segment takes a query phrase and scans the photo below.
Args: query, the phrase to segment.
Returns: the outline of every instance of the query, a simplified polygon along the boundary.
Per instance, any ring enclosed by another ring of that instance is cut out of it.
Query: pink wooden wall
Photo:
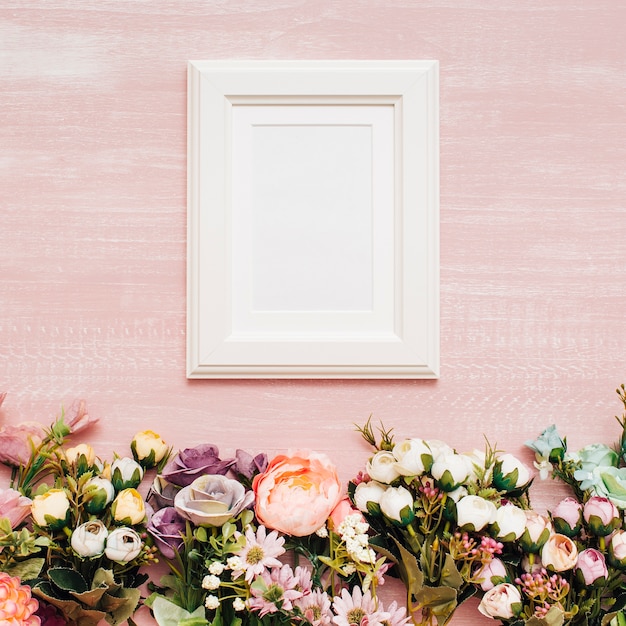
[[[291,446],[306,446],[331,454],[346,480],[362,466],[368,453],[352,426],[372,413],[400,434],[442,438],[460,449],[483,446],[483,432],[493,444],[531,460],[521,444],[555,421],[573,448],[595,441],[612,442],[618,436],[613,416],[621,410],[614,389],[626,379],[626,172],[626,5],[619,1],[528,0],[315,0],[97,0],[4,0],[0,9],[0,389],[8,391],[0,423],[31,419],[47,422],[76,398],[85,397],[91,412],[102,419],[91,438],[100,454],[125,453],[133,433],[145,428],[157,429],[175,448],[212,441],[229,453],[237,446],[273,453]],[[188,59],[439,59],[441,87],[441,378],[437,381],[191,381],[185,379],[186,63]],[[453,625],[481,623],[470,609],[460,611]]]

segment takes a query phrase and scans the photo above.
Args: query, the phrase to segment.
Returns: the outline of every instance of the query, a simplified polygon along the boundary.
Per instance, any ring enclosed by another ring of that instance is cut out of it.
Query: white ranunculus
[[[434,439],[430,439],[425,441],[431,451],[434,461],[440,456],[450,454],[455,454],[455,450],[443,441]]]
[[[456,504],[457,518],[457,522],[460,527],[468,527],[469,530],[479,531],[489,524],[493,523],[496,517],[496,508],[493,503],[479,496],[473,495],[469,495],[460,499]]]
[[[104,551],[108,534],[108,530],[101,520],[96,519],[82,524],[73,531],[70,542],[73,550],[81,557],[89,558],[101,555]]]
[[[105,555],[110,561],[125,562],[129,562],[136,558],[140,553],[142,548],[142,541],[140,536],[134,529],[127,527],[119,527],[110,532],[107,539],[105,551]]]
[[[388,451],[379,451],[369,460],[366,467],[366,471],[370,478],[382,483],[389,484],[401,476],[395,466],[396,460],[392,452]]]
[[[382,495],[379,503],[382,513],[388,518],[404,526],[411,522],[414,517],[413,503],[414,503],[412,494],[405,488],[400,486],[398,487],[389,487]]]
[[[466,457],[455,453],[443,454],[437,457],[431,468],[431,474],[438,484],[441,489],[448,492],[454,490],[467,480],[470,469],[470,463]]]
[[[122,457],[114,460],[111,466],[111,481],[118,492],[128,488],[136,488],[142,480],[144,474],[144,470],[139,463],[129,457]]]
[[[523,462],[513,455],[507,453],[498,457],[496,461],[493,476],[493,482],[496,488],[505,491],[512,491],[520,488],[526,485],[531,479],[531,473],[529,468]]]
[[[88,480],[83,487],[83,502],[86,510],[91,514],[97,514],[102,512],[113,500],[115,496],[115,490],[112,483],[108,479],[96,476]]]
[[[513,541],[521,536],[525,532],[527,521],[527,517],[525,511],[513,504],[508,503],[502,506],[497,509],[493,526],[496,538],[502,541]]]
[[[354,500],[355,504],[360,511],[364,512],[368,511],[367,503],[370,502],[379,505],[381,497],[387,488],[387,486],[375,481],[361,482],[357,485],[354,494]]]
[[[432,452],[424,440],[415,438],[407,439],[395,445],[393,449],[393,454],[396,460],[395,468],[402,476],[421,476],[424,472],[429,471],[433,461]]]

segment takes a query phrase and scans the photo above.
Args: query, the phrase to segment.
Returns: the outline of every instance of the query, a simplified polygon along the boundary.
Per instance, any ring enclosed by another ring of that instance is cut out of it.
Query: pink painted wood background
[[[614,389],[626,379],[626,74],[625,3],[613,0],[589,3],[566,0],[428,0],[185,0],[81,0],[4,0],[0,10],[0,390],[8,391],[0,423],[36,419],[48,423],[76,398],[86,398],[91,412],[102,419],[90,438],[100,454],[125,453],[135,431],[157,429],[175,448],[214,441],[226,454],[239,447],[273,453],[298,445],[331,454],[346,480],[362,467],[368,452],[353,429],[371,413],[403,435],[441,438],[462,450],[483,446],[483,433],[501,448],[532,460],[521,443],[555,422],[572,447],[618,438],[613,416],[621,410]],[[441,87],[441,379],[436,381],[188,381],[185,377],[186,64],[189,59],[439,59]],[[473,605],[458,612],[454,626],[492,622],[477,616]],[[549,505],[551,486],[539,487],[539,498]]]

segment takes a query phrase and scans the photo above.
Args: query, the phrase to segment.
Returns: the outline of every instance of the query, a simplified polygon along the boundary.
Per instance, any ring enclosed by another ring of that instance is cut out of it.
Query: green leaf
[[[38,577],[45,563],[45,558],[31,558],[24,561],[17,562],[5,568],[5,571],[11,576],[18,576],[22,581],[26,581],[34,579]]]
[[[186,620],[198,620],[191,623],[186,622],[187,626],[204,626],[209,623],[205,618],[204,606],[201,606],[191,613],[169,601],[161,596],[156,596],[152,602],[152,608],[155,619],[159,626],[178,626]]]
[[[80,593],[87,591],[88,587],[87,583],[80,573],[70,568],[62,568],[52,568],[48,570],[48,577],[52,583],[60,589],[64,591]]]
[[[135,612],[140,601],[141,593],[139,589],[133,588],[121,588],[118,592],[116,598],[116,606],[111,605],[113,596],[107,594],[106,598],[109,603],[107,609],[110,615],[107,619],[108,623],[116,626],[128,620]]]
[[[447,554],[445,559],[440,578],[441,584],[458,590],[461,588],[464,582],[462,577],[457,568],[454,560],[450,554]]]

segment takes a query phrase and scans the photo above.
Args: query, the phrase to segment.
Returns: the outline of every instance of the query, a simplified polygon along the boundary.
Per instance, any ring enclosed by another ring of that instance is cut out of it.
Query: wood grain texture
[[[483,432],[497,446],[530,459],[521,443],[555,422],[573,448],[618,437],[613,416],[620,408],[613,390],[626,379],[626,271],[626,45],[623,35],[626,7],[623,2],[425,0],[201,0],[98,0],[4,0],[0,12],[0,386],[9,393],[0,420],[39,419],[48,423],[63,406],[82,396],[101,419],[92,436],[99,454],[123,453],[136,430],[155,428],[175,447],[211,440],[228,452],[240,447],[274,452],[298,445],[330,453],[346,480],[363,466],[368,452],[352,428],[372,413],[401,435],[442,438],[462,450],[483,446]],[[439,381],[191,381],[185,380],[186,60],[215,59],[439,59],[441,87],[441,279],[442,367]],[[487,623],[465,607],[454,617],[453,626]],[[539,489],[541,506],[554,497],[547,485]]]

